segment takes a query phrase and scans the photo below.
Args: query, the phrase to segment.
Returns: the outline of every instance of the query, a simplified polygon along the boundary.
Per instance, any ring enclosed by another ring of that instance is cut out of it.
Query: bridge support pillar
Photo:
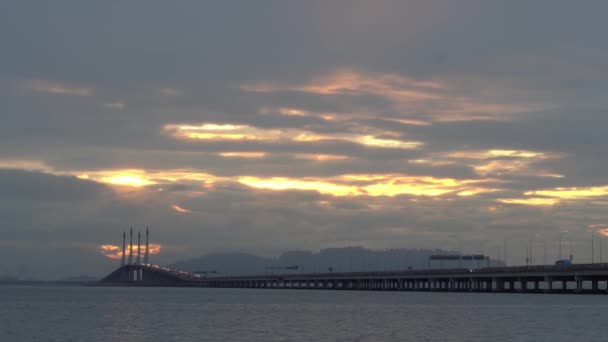
[[[523,278],[521,279],[520,280],[520,290],[523,292],[527,290],[527,283],[528,283],[527,279]]]
[[[598,280],[594,279],[592,281],[592,290],[594,291],[598,291],[599,287],[598,284]]]

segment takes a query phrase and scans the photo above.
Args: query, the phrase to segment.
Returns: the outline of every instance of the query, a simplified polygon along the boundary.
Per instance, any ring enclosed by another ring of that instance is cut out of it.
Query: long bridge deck
[[[140,264],[126,265],[113,272],[101,281],[99,285],[179,286],[221,288],[305,289],[346,290],[430,291],[505,292],[544,292],[567,293],[608,293],[608,263],[600,264],[577,264],[565,267],[552,265],[548,266],[491,267],[476,269],[457,268],[453,269],[429,269],[398,271],[368,272],[289,273],[281,274],[241,276],[222,276],[204,277],[197,274],[164,268],[157,266]]]

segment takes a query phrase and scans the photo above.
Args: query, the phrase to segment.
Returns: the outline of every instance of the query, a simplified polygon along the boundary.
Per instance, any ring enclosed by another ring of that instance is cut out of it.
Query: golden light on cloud
[[[212,182],[221,178],[207,173],[190,170],[177,169],[175,170],[154,170],[132,169],[112,169],[108,170],[82,171],[72,173],[82,179],[88,179],[113,185],[132,187],[140,187],[167,182],[174,182],[182,180],[206,182]]]
[[[295,91],[323,95],[364,93],[397,95],[403,97],[407,97],[415,99],[436,99],[437,95],[427,90],[436,90],[445,87],[442,83],[430,81],[420,81],[400,75],[393,74],[366,72],[352,69],[342,69],[320,77],[306,84],[294,85],[281,84],[270,82],[257,82],[244,84],[239,87],[246,92],[254,92],[267,93],[285,91]]]
[[[301,153],[297,153],[293,155],[295,158],[302,159],[306,159],[324,162],[326,161],[330,161],[345,160],[350,158],[350,157],[342,155],[323,154]]]
[[[371,196],[394,196],[408,194],[406,195],[427,196],[433,197],[442,195],[453,191],[453,189],[434,186],[425,186],[399,183],[395,181],[388,181],[390,182],[379,183],[363,187],[362,189]]]
[[[266,141],[275,141],[281,139],[283,134],[280,130],[260,129],[252,126],[244,125],[218,124],[210,123],[206,123],[199,125],[189,125],[169,124],[164,126],[164,131],[176,138],[190,140],[214,140],[219,141],[223,140]]]
[[[313,190],[323,194],[330,194],[336,196],[342,196],[357,195],[357,187],[337,184],[320,180],[298,179],[278,177],[269,178],[251,177],[247,176],[245,177],[241,177],[237,180],[243,184],[255,188],[274,190]]]
[[[373,184],[361,187],[363,191],[372,196],[385,196],[410,195],[434,197],[456,192],[470,191],[470,195],[481,192],[478,188],[473,189],[470,185],[479,182],[470,180],[459,180],[448,178],[418,177],[395,175],[386,175],[384,180]]]
[[[395,136],[394,133],[386,131],[376,131],[375,134],[346,134],[342,133],[328,134],[320,134],[310,131],[299,129],[269,129],[261,128],[245,125],[236,125],[206,123],[199,125],[191,125],[169,124],[164,126],[163,131],[177,139],[186,140],[233,141],[289,142],[310,143],[325,141],[338,141],[349,142],[370,147],[380,148],[413,149],[419,148],[424,143],[417,141],[406,141],[397,139],[391,139],[379,138],[376,136],[387,135]]]
[[[421,126],[428,126],[432,124],[427,121],[413,119],[395,118],[384,118],[384,120],[396,122],[401,123],[406,125]]]
[[[155,184],[157,183],[153,181],[145,178],[145,175],[140,174],[136,173],[130,173],[120,173],[113,175],[99,178],[98,181],[111,184],[118,185],[122,185],[134,187],[140,187]],[[90,177],[88,174],[85,176]]]
[[[522,150],[498,150],[494,149],[496,150],[490,150],[487,152],[491,155],[498,157],[512,157],[529,158],[533,158],[538,157],[543,155],[542,153],[538,152]]]
[[[520,198],[500,199],[496,200],[499,202],[509,204],[529,205],[536,206],[552,206],[559,203],[559,199],[551,198],[533,197],[528,198]]]
[[[534,164],[540,161],[551,159],[560,158],[561,154],[526,150],[493,149],[489,150],[469,150],[452,152],[444,154],[439,154],[435,157],[440,160],[450,160],[454,162],[463,163],[462,159],[471,161],[463,161],[474,169],[477,174],[485,177],[493,175],[512,174],[526,175],[539,177],[562,178],[562,175],[557,174],[538,169]]]
[[[473,167],[476,173],[482,176],[494,175],[511,174],[520,172],[526,169],[531,164],[527,161],[515,160],[493,160],[489,162],[481,165],[478,165]]]
[[[113,259],[122,259],[122,249],[120,246],[109,244],[103,244],[98,246],[101,254],[108,258]],[[162,246],[156,243],[149,243],[149,255],[155,255],[160,253]],[[140,250],[143,258],[145,254],[146,248],[145,244],[140,246]],[[136,244],[133,248],[132,255],[133,257],[137,257],[137,248]],[[129,248],[128,245],[125,251],[125,257],[128,258],[129,254]]]
[[[114,259],[118,259],[122,258],[122,250],[119,246],[111,245],[100,245],[99,247],[100,249],[102,254],[109,258]]]
[[[172,205],[171,208],[175,211],[181,213],[191,213],[191,210],[186,209],[181,207],[177,205]]]
[[[494,191],[494,190],[473,185],[482,181],[448,179],[449,178],[417,177],[389,174],[387,175],[345,175],[326,179],[322,178],[316,179],[312,178],[296,179],[275,177],[271,178],[251,177],[240,177],[238,181],[250,187],[273,190],[311,190],[339,197],[348,196],[390,196],[407,195],[435,197],[453,193],[463,196],[472,196],[484,192]]]
[[[144,170],[132,169],[125,169],[123,170],[113,170],[91,171],[82,171],[77,173],[76,176],[81,179],[89,179],[108,184],[133,187],[141,187],[149,185],[156,184],[156,182],[148,178]]]
[[[434,79],[420,80],[400,74],[371,72],[349,68],[342,68],[314,78],[308,81],[292,84],[266,81],[241,84],[240,89],[247,92],[263,93],[299,92],[321,96],[344,95],[372,95],[384,98],[391,102],[394,108],[402,112],[419,112],[434,113],[426,116],[433,122],[473,121],[478,120],[507,121],[511,118],[506,114],[513,114],[549,108],[551,105],[535,103],[504,103],[458,95],[454,90],[457,86],[442,80]],[[299,115],[305,112],[286,113],[282,115]],[[501,97],[497,95],[496,100],[502,101]],[[417,122],[425,124],[426,120]]]
[[[547,157],[548,155],[542,152],[533,151],[527,150],[509,150],[494,149],[490,150],[482,150],[460,151],[452,152],[447,154],[447,157],[453,158],[470,159],[491,159],[501,157],[526,158],[536,158]]]
[[[219,156],[230,158],[262,158],[266,156],[266,152],[222,152],[217,154],[221,155]]]
[[[529,191],[525,193],[526,195],[535,196],[533,195],[552,197],[565,200],[569,200],[584,199],[588,198],[597,197],[608,196],[608,186],[597,186],[595,187],[574,187],[566,188],[562,187],[549,190],[541,190]]]
[[[593,231],[595,231],[604,236],[608,236],[608,224],[592,224],[588,227]]]
[[[403,141],[388,139],[379,139],[369,135],[364,135],[366,136],[361,136],[354,139],[354,141],[364,145],[376,147],[389,148],[412,149],[419,147],[424,144],[422,142],[410,141]]]

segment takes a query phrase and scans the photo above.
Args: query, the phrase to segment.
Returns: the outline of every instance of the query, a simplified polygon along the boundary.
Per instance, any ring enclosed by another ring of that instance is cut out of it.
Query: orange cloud
[[[101,254],[111,259],[122,259],[122,248],[119,246],[108,244],[103,244],[99,246]],[[149,255],[155,255],[160,253],[162,246],[156,243],[149,243]],[[140,246],[140,250],[143,258],[145,254],[146,246],[144,244]],[[136,244],[133,248],[132,256],[137,258],[137,247]],[[128,245],[124,256],[128,259],[129,253]]]
[[[171,208],[177,212],[182,213],[191,213],[191,210],[186,209],[181,207],[177,205],[172,205]]]
[[[330,95],[363,95],[368,94],[382,97],[392,102],[395,108],[404,113],[409,113],[417,111],[430,113],[430,119],[435,122],[484,120],[503,121],[510,120],[503,114],[511,114],[543,109],[549,106],[545,104],[533,104],[495,103],[469,97],[455,95],[448,92],[453,88],[447,82],[440,80],[419,80],[400,74],[379,73],[345,68],[315,78],[308,82],[292,84],[288,84],[273,82],[257,82],[241,84],[240,89],[247,92],[264,93],[270,93],[290,91],[307,93],[325,96]]]
[[[600,234],[604,236],[608,236],[608,224],[592,224],[588,226],[594,231],[596,231]]]

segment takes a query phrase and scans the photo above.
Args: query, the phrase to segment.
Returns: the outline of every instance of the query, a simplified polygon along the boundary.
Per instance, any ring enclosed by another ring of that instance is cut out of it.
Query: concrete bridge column
[[[528,280],[525,278],[520,278],[520,289],[521,291],[525,291],[527,290]]]
[[[592,282],[592,290],[594,291],[598,291],[599,287],[598,285],[598,281],[597,279],[593,279]]]
[[[502,291],[504,290],[505,284],[503,280],[499,278],[494,278],[494,283],[496,284],[494,290],[495,291],[497,292]]]
[[[567,282],[568,281],[564,280],[562,282],[562,290],[565,290],[563,291],[567,290]]]

